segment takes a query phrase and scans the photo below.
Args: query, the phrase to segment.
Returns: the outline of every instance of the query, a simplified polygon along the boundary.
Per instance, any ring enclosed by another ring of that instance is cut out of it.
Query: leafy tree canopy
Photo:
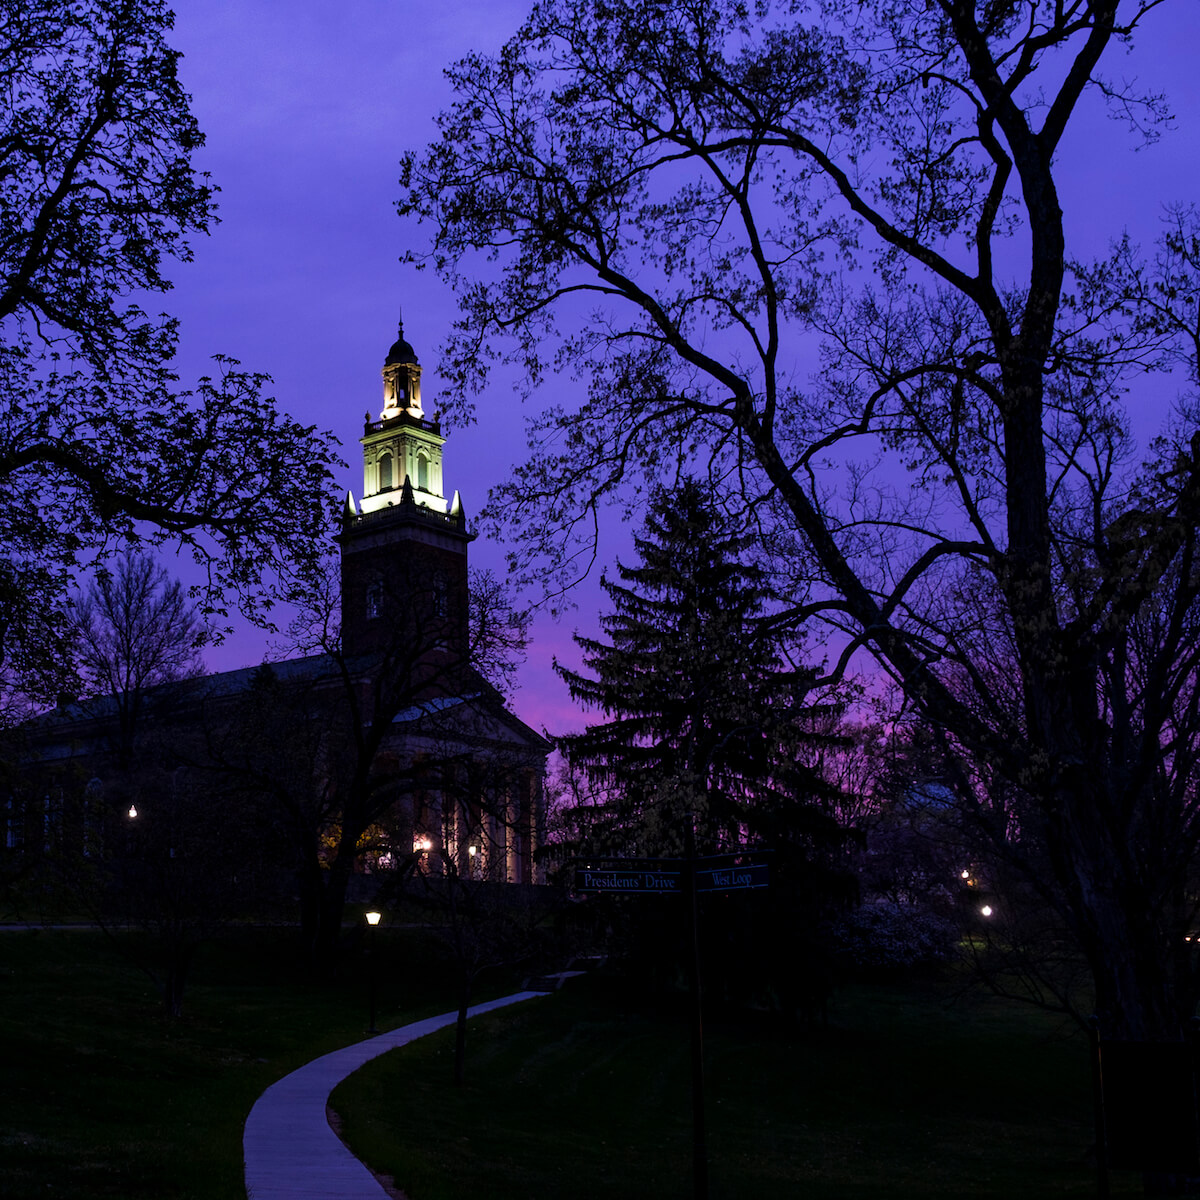
[[[846,657],[867,646],[945,735],[961,766],[955,789],[966,810],[1074,937],[1089,965],[1105,1027],[1127,1037],[1180,1037],[1200,993],[1197,955],[1182,939],[1194,921],[1200,808],[1196,791],[1200,472],[1194,316],[1200,293],[1200,221],[1193,209],[1173,209],[1153,258],[1121,238],[1096,262],[1068,245],[1058,161],[1087,96],[1105,102],[1141,138],[1162,132],[1163,98],[1118,82],[1107,59],[1170,7],[1138,0],[820,4],[803,0],[544,0],[497,57],[469,56],[449,72],[458,96],[432,146],[404,158],[402,210],[433,223],[433,262],[458,290],[463,314],[446,353],[462,419],[495,354],[515,356],[535,386],[551,370],[571,366],[590,384],[585,402],[534,418],[531,456],[497,506],[523,539],[525,565],[569,576],[600,504],[627,481],[677,471],[692,458],[735,484],[778,547],[796,599],[794,617],[822,616],[845,634]],[[1123,394],[1148,369],[1171,366],[1188,390],[1143,464],[1131,440]]]
[[[323,537],[332,503],[330,470],[337,461],[328,436],[283,416],[263,393],[267,378],[219,358],[214,374],[181,392],[169,367],[177,338],[173,319],[144,312],[142,302],[168,289],[166,262],[191,258],[190,238],[208,231],[214,219],[214,188],[190,161],[203,142],[176,74],[177,54],[166,42],[173,16],[159,0],[2,0],[0,11],[0,391],[5,398],[0,423],[0,660],[28,687],[50,693],[63,658],[64,602],[72,575],[95,555],[120,542],[171,541],[189,548],[206,571],[203,602],[208,615],[224,615],[226,594],[236,594],[248,614],[263,618],[267,603],[262,575],[287,559],[309,559]]]

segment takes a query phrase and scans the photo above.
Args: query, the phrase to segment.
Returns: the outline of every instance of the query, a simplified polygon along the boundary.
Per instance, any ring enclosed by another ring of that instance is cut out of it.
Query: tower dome
[[[419,361],[411,344],[404,338],[402,320],[399,326],[397,339],[390,349],[385,360],[384,366],[404,364],[417,364]]]

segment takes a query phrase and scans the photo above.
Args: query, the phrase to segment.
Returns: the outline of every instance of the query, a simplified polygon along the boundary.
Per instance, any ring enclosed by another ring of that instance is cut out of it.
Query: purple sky
[[[399,154],[432,138],[434,114],[451,102],[441,68],[473,48],[497,48],[524,16],[525,2],[338,0],[207,0],[180,6],[173,42],[185,54],[180,71],[209,142],[199,161],[221,188],[221,222],[213,236],[197,244],[195,262],[175,270],[176,287],[164,306],[182,320],[181,376],[185,382],[207,368],[207,355],[220,351],[273,376],[280,405],[298,418],[332,430],[343,443],[344,487],[363,493],[359,438],[364,412],[382,407],[380,370],[403,306],[405,333],[423,362],[425,408],[437,407],[437,349],[454,314],[453,301],[434,275],[397,264],[404,249],[423,244],[424,231],[402,223],[395,212]],[[504,387],[479,407],[479,425],[453,434],[446,448],[446,490],[459,489],[472,518],[523,448],[523,420],[515,398]],[[514,707],[530,724],[560,729],[559,709],[571,707],[549,663],[554,653],[571,655],[574,617],[559,623],[541,621]],[[207,655],[212,668],[232,667],[262,659],[264,635],[249,629]],[[502,552],[480,540],[472,546],[472,564],[503,572]],[[592,613],[580,611],[577,621],[590,624]]]
[[[180,70],[209,143],[199,161],[221,188],[221,226],[197,246],[195,262],[175,269],[176,288],[163,305],[182,320],[181,374],[185,382],[206,369],[206,356],[220,351],[273,376],[280,405],[298,418],[333,430],[343,444],[344,486],[362,494],[358,440],[363,412],[381,406],[380,368],[403,304],[405,331],[425,366],[425,408],[437,407],[436,351],[453,315],[452,300],[434,276],[397,265],[403,250],[425,245],[426,232],[395,215],[397,160],[402,150],[431,140],[434,114],[450,102],[441,69],[468,50],[496,50],[526,13],[523,0],[205,0],[180,6],[173,42],[185,56]],[[1153,239],[1162,202],[1198,200],[1200,5],[1171,4],[1154,13],[1133,55],[1109,60],[1110,73],[1149,80],[1168,93],[1180,127],[1156,146],[1131,155],[1123,129],[1097,116],[1079,125],[1063,149],[1063,201],[1074,246],[1102,250],[1108,238],[1127,225],[1144,243]],[[470,516],[523,450],[522,413],[513,395],[502,387],[479,406],[478,425],[455,433],[446,448],[446,493],[459,488]],[[571,630],[595,624],[596,591],[590,590],[577,613],[558,624],[542,620],[514,707],[534,727],[576,725],[565,690],[549,668],[551,655],[572,657]],[[209,655],[210,667],[223,668],[260,660],[266,639],[250,631]],[[502,571],[501,553],[479,541],[472,548],[472,563]]]

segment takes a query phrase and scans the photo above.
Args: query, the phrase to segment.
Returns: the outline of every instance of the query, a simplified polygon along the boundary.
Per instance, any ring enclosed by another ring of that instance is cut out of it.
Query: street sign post
[[[685,897],[691,955],[693,1118],[693,1175],[695,1200],[708,1200],[708,1175],[703,1092],[703,1058],[702,1009],[699,970],[698,915],[697,897],[701,893],[720,893],[769,887],[769,864],[761,858],[764,852],[737,852],[697,858],[689,824],[687,841],[688,857],[681,859],[579,859],[575,861],[575,889],[579,892],[615,895],[672,895]]]

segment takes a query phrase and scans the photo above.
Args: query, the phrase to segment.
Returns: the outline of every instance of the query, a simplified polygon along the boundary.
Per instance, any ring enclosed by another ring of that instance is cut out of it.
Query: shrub
[[[907,972],[935,966],[955,957],[960,933],[953,923],[918,907],[891,903],[878,903],[863,906],[835,920],[829,928],[830,951],[837,966],[864,972]]]

